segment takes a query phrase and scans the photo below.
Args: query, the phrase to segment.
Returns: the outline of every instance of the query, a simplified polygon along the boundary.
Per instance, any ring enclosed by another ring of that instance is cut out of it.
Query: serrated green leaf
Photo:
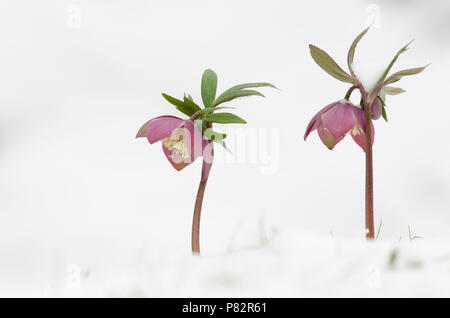
[[[355,50],[357,45],[361,39],[367,32],[370,28],[370,26],[364,30],[355,38],[350,47],[348,54],[347,60],[348,66],[352,76],[355,77],[356,77],[353,70],[352,65],[354,60]]]
[[[374,86],[373,91],[378,91],[383,83],[392,67],[400,55],[401,54],[405,52],[408,48],[408,46],[414,41],[410,41],[410,42],[400,49],[394,57],[392,61],[391,61],[386,69],[380,78]]]
[[[400,94],[405,92],[407,91],[399,87],[386,86],[382,88],[386,95],[395,95]]]
[[[201,89],[201,93],[203,102],[205,107],[212,107],[215,99],[217,87],[217,80],[218,82],[217,76],[215,72],[209,69],[207,69],[203,74],[202,78]]]
[[[162,92],[162,96],[170,103],[175,106],[181,112],[185,114],[190,117],[191,116],[197,111],[201,109],[195,103],[191,102],[194,104],[184,102]]]
[[[223,93],[216,100],[215,99],[214,106],[218,106],[222,103],[230,101],[237,98],[249,96],[258,96],[265,97],[263,94],[257,91],[253,90],[231,90],[233,91],[228,91]]]
[[[213,114],[205,115],[204,120],[215,123],[227,124],[232,123],[240,123],[245,125],[246,121],[238,116],[231,113],[217,113]]]
[[[337,79],[341,81],[353,84],[353,80],[351,76],[340,67],[326,52],[319,48],[315,46],[310,44],[309,46],[311,55],[315,62],[319,66],[326,72]]]
[[[383,84],[384,85],[386,85],[397,82],[398,81],[404,76],[408,76],[417,74],[422,72],[428,65],[427,65],[423,67],[421,67],[413,68],[400,71],[395,73],[388,78],[386,80]]]

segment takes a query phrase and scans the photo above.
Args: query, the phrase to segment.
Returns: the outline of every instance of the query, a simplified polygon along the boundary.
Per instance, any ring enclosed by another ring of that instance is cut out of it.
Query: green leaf
[[[175,106],[181,112],[187,115],[188,116],[192,116],[196,111],[200,110],[200,107],[191,101],[194,104],[188,103],[186,103],[186,97],[184,102],[162,92],[162,96],[170,103]]]
[[[386,105],[384,100],[379,96],[376,97],[380,100],[380,101],[382,105],[382,116],[385,121],[388,122],[387,113],[385,107],[386,109]]]
[[[309,46],[311,55],[317,65],[321,67],[325,71],[332,76],[341,81],[353,84],[353,80],[351,76],[340,67],[326,52],[315,46],[310,44]]]
[[[215,142],[221,145],[228,151],[231,153],[231,152],[227,147],[224,141],[224,140],[227,136],[227,134],[220,133],[216,132],[210,128],[204,131],[203,134],[208,140]]]
[[[382,108],[382,116],[385,121],[388,122],[388,120],[386,110],[384,106]]]
[[[267,87],[278,88],[271,83],[263,82],[258,83],[246,83],[237,85],[232,87],[225,91],[218,97],[214,103],[214,107],[224,102],[229,101],[235,98],[255,95],[264,97],[264,95],[254,90],[244,90],[248,88]]]
[[[200,106],[195,103],[190,95],[186,96],[185,94],[184,99],[184,105],[189,107],[196,112],[201,110]]]
[[[171,96],[164,93],[162,93],[162,96],[170,103],[175,106],[180,106],[184,105],[183,101],[177,99]]]
[[[215,99],[217,87],[217,80],[218,82],[217,76],[215,72],[209,69],[207,69],[203,74],[202,78],[201,89],[201,93],[203,102],[205,107],[212,107]]]
[[[215,132],[213,132],[212,139],[210,140],[215,141],[219,142],[227,137],[227,134]]]
[[[219,105],[222,103],[227,102],[240,97],[251,96],[255,95],[258,96],[265,97],[263,94],[257,91],[253,90],[230,90],[232,91],[227,91],[222,94],[215,100],[214,105],[215,106]]]
[[[412,40],[399,50],[384,72],[380,78],[374,86],[372,91],[375,92],[379,90],[381,85],[383,85],[383,82],[386,78],[389,72],[394,64],[398,58],[400,54],[404,53],[408,48],[408,46],[414,41]]]
[[[356,77],[352,68],[352,65],[354,60],[355,50],[357,45],[361,39],[367,32],[371,26],[369,26],[364,30],[355,38],[350,47],[348,54],[347,60],[348,66],[352,76],[355,77]]]
[[[395,95],[400,94],[406,92],[406,90],[402,89],[403,88],[389,86],[385,86],[384,88],[383,86],[383,91],[388,95]]]
[[[398,81],[404,76],[408,76],[417,74],[422,72],[428,65],[421,67],[413,68],[400,71],[395,73],[385,80],[384,85],[386,85],[397,82]]]
[[[245,125],[246,121],[238,116],[231,113],[217,113],[215,114],[210,114],[204,117],[205,120],[211,122],[224,124],[235,123],[240,123]]]
[[[260,82],[262,83],[247,83],[241,84],[231,87],[231,88],[224,92],[225,93],[229,91],[238,90],[249,88],[268,87],[277,88],[277,87],[270,83],[264,82]]]
[[[209,108],[205,108],[200,110],[199,115],[202,116],[209,114],[221,109],[235,109],[232,107],[211,107]]]
[[[225,139],[227,136],[227,134],[220,133],[215,131],[210,128],[204,132],[204,136],[209,140],[212,141],[216,140],[217,141]]]

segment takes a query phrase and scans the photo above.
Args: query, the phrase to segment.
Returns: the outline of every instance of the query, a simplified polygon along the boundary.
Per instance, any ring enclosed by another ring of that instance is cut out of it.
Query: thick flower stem
[[[204,179],[206,180],[201,181],[199,185],[195,204],[193,217],[192,232],[192,252],[195,256],[195,254],[200,254],[200,245],[199,238],[200,224],[201,212],[204,194],[207,182],[208,179]]]
[[[371,107],[371,103],[365,103],[364,107],[366,124],[365,135],[365,143],[366,165],[366,180],[365,184],[366,188],[365,197],[365,217],[366,239],[370,240],[374,239],[375,232],[374,231],[374,215],[373,192],[373,167],[372,142],[372,136],[373,132],[372,130]]]

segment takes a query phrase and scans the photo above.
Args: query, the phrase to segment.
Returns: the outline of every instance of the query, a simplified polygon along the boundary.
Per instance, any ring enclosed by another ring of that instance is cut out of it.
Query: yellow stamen
[[[360,126],[359,125],[355,125],[351,131],[351,132],[354,136],[358,135],[362,133],[362,130]]]
[[[183,160],[184,161],[186,161],[190,159],[190,154],[189,149],[185,141],[184,136],[184,128],[179,128],[175,130],[174,130],[170,136],[163,139],[162,142],[166,148],[170,151],[174,150]]]

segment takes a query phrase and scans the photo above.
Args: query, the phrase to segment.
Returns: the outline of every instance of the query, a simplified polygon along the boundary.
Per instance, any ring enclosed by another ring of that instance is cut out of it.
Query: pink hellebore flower
[[[212,163],[213,155],[210,145],[210,141],[205,138],[202,133],[194,124],[190,119],[186,120],[173,116],[161,116],[152,119],[145,123],[138,132],[135,138],[146,137],[151,145],[152,144],[161,140],[163,151],[169,161],[176,170],[181,170],[201,156],[203,156],[202,175],[201,179],[202,181],[208,178]]]
[[[365,151],[365,118],[364,111],[360,108],[352,104],[347,99],[332,103],[325,107],[314,116],[308,125],[304,137],[305,140],[311,132],[317,129],[319,136],[322,141],[330,150],[334,148],[337,143],[343,139],[349,131],[354,141]],[[374,141],[374,128],[372,123],[372,145]]]

